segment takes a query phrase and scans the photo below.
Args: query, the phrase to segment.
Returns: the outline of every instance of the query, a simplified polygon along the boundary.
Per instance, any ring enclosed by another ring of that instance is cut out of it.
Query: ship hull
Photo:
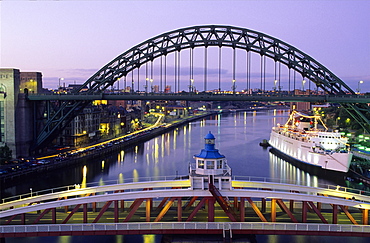
[[[285,136],[274,130],[272,130],[270,137],[269,143],[273,149],[273,152],[280,154],[289,159],[302,164],[300,167],[314,167],[310,169],[317,170],[323,169],[324,170],[341,172],[345,173],[348,172],[349,167],[352,157],[352,153],[327,153],[315,151],[311,143],[303,141],[300,139]]]

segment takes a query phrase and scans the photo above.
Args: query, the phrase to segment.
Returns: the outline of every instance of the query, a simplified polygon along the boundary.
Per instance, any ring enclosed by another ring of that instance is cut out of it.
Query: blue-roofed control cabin
[[[205,141],[205,146],[199,154],[193,156],[196,162],[192,164],[190,174],[193,184],[193,188],[198,189],[208,189],[208,183],[212,180],[215,186],[220,189],[227,187],[228,190],[232,184],[230,184],[231,178],[231,168],[227,164],[225,156],[219,153],[219,150],[215,148],[215,136],[210,132],[204,137]]]

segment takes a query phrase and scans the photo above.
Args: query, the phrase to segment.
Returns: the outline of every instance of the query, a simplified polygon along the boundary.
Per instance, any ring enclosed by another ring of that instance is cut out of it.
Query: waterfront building
[[[100,123],[101,113],[100,109],[96,106],[88,106],[70,122],[63,131],[57,140],[57,145],[65,146],[66,145],[75,147],[88,144],[97,141],[100,137]]]
[[[38,72],[28,72],[22,73],[19,69],[11,68],[1,68],[0,71],[0,147],[7,145],[12,152],[12,157],[27,156],[29,155],[29,151],[33,141],[33,129],[34,127],[32,123],[34,121],[32,108],[26,100],[25,90],[35,93],[42,91],[42,74]]]
[[[188,111],[187,107],[179,105],[169,105],[164,107],[164,113],[167,117],[167,115],[174,117],[172,118],[183,118],[188,116]]]
[[[26,88],[28,92],[33,94],[34,93],[41,93],[43,92],[42,83],[42,73],[40,72],[20,72],[20,83],[19,87],[20,89],[20,93],[23,93]]]

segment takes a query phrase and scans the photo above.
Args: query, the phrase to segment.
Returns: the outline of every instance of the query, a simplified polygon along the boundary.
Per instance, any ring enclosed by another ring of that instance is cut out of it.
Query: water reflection
[[[186,125],[143,143],[137,144],[133,147],[127,148],[109,156],[93,161],[83,161],[64,170],[49,173],[42,177],[30,178],[27,182],[16,187],[3,187],[6,192],[6,196],[17,194],[28,193],[31,186],[35,192],[52,187],[102,181],[127,181],[139,181],[139,177],[153,177],[157,178],[165,176],[188,175],[188,164],[193,160],[193,155],[198,153],[204,146],[204,137],[210,130],[216,137],[216,146],[225,157],[233,171],[233,175],[240,176],[250,176],[279,178],[307,183],[314,186],[325,180],[305,172],[269,153],[269,151],[259,146],[260,141],[269,138],[271,127],[277,123],[284,123],[289,115],[289,111],[259,111],[224,114],[217,114],[207,119],[192,122]]]
[[[317,175],[313,175],[298,168],[286,161],[271,153],[269,153],[270,169],[270,178],[277,178],[281,180],[279,181],[290,183],[294,183],[307,186],[314,187],[319,187],[319,180]],[[327,181],[323,179],[321,184],[327,184]]]
[[[83,168],[83,172],[82,175],[83,173],[82,177],[81,188],[86,188],[87,180],[87,168],[86,164]]]

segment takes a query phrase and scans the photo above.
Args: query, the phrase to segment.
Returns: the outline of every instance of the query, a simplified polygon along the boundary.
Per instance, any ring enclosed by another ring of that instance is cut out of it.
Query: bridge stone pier
[[[290,182],[269,180],[264,178],[240,177],[233,176],[225,158],[215,147],[215,137],[210,133],[205,136],[205,146],[200,153],[194,156],[194,162],[189,166],[190,170],[188,176],[143,179],[139,182],[127,181],[123,183],[84,186],[76,185],[23,195],[3,199],[0,205],[0,237],[79,235],[152,234],[216,234],[226,237],[239,234],[284,234],[362,236],[370,236],[369,220],[370,196],[365,192],[343,187],[326,185],[317,187],[311,187]]]

